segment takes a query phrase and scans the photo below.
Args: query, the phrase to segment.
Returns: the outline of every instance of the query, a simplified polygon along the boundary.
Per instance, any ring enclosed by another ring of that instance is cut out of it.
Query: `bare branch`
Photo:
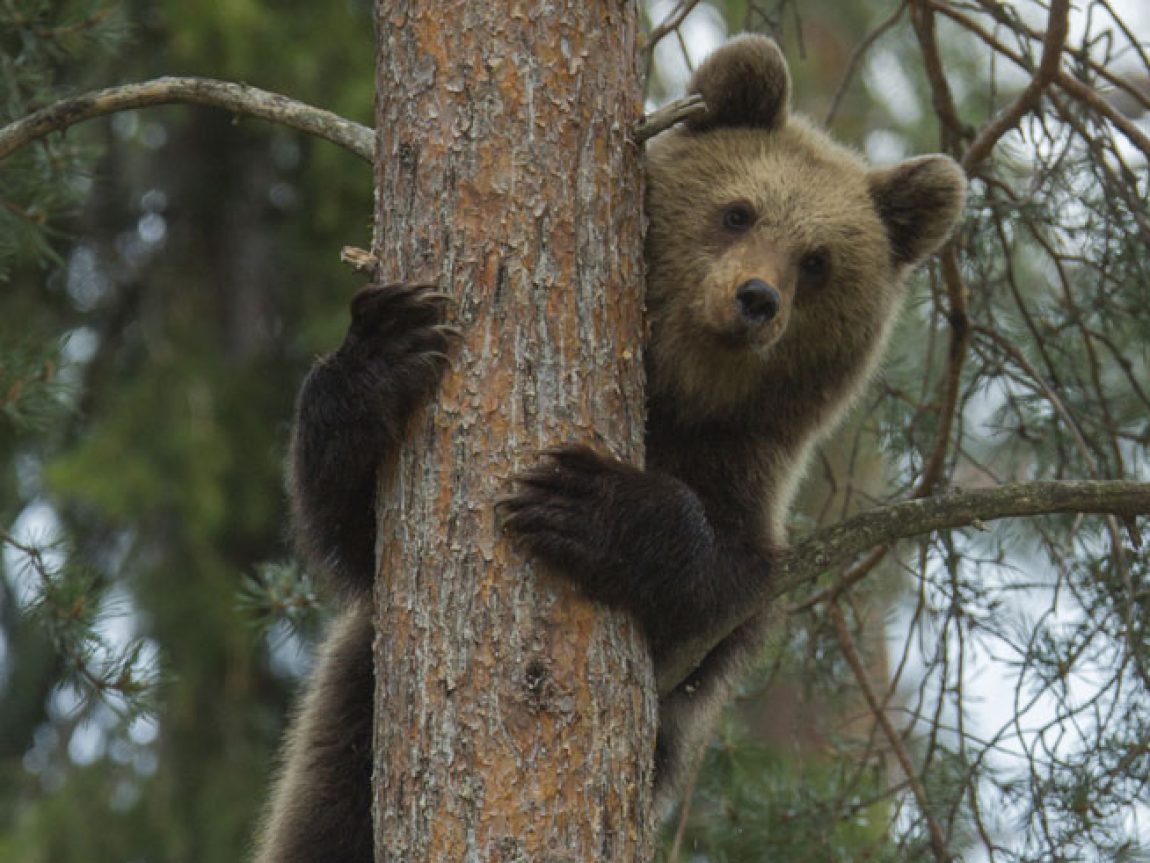
[[[1061,89],[1081,102],[1088,105],[1122,133],[1130,143],[1140,150],[1146,158],[1150,160],[1150,138],[1134,122],[1124,115],[1092,88],[1066,73],[1062,71],[1055,80]]]
[[[1088,85],[1080,81],[1064,71],[1059,71],[1054,80],[1058,87],[1074,98],[1088,105],[1116,128],[1150,160],[1150,138],[1134,123]],[[934,10],[950,18],[1002,55],[1025,69],[1028,65],[1025,58],[1007,46],[969,17],[949,5],[938,0],[916,0],[916,3],[926,3]]]
[[[649,62],[657,44],[660,40],[671,32],[677,29],[698,4],[700,0],[681,0],[678,5],[663,22],[657,26],[648,34],[643,47],[643,52]]]
[[[811,580],[824,571],[843,565],[872,548],[939,530],[965,527],[1003,518],[1064,513],[1085,513],[1127,516],[1150,513],[1150,484],[1127,481],[1052,481],[1012,484],[984,489],[954,491],[943,495],[898,503],[860,514],[832,527],[817,532],[788,551],[779,562],[772,598]]]
[[[1038,69],[1026,87],[1013,102],[983,129],[964,155],[962,165],[967,174],[972,174],[990,154],[999,139],[1018,124],[1024,116],[1037,108],[1043,93],[1058,77],[1062,53],[1068,30],[1069,0],[1052,0],[1042,55]]]
[[[823,121],[823,125],[829,128],[833,122],[843,99],[863,59],[869,50],[882,36],[896,25],[908,6],[910,0],[901,0],[893,12],[873,29],[858,45],[853,52],[827,113]]]
[[[1009,484],[987,489],[953,491],[947,494],[901,502],[865,512],[815,533],[779,556],[770,589],[759,601],[741,609],[719,629],[695,639],[684,642],[662,660],[659,684],[661,692],[691,672],[714,646],[756,615],[773,610],[774,601],[800,586],[809,583],[823,573],[849,564],[861,554],[906,539],[939,530],[975,526],[1002,518],[1067,513],[1113,514],[1127,517],[1150,513],[1150,483],[1115,481],[1057,481]],[[882,555],[878,551],[845,577],[852,584],[871,571]],[[843,588],[823,592],[818,599],[835,599]]]
[[[706,106],[702,96],[696,94],[670,102],[642,118],[636,125],[633,132],[633,138],[637,144],[641,144],[677,123],[706,112]]]
[[[938,257],[949,303],[946,316],[951,330],[945,374],[945,398],[940,414],[940,425],[932,452],[928,458],[913,494],[914,498],[924,498],[932,493],[942,477],[956,419],[962,379],[962,370],[966,360],[970,339],[970,323],[968,313],[969,291],[961,273],[954,239],[943,248]]]
[[[844,656],[850,666],[869,708],[897,759],[926,822],[932,850],[935,859],[944,863],[953,859],[940,826],[932,813],[926,791],[902,740],[877,696],[841,611],[836,603],[832,603],[827,610]]]
[[[1105,94],[1107,99],[1128,115],[1137,116],[1139,107],[1144,111],[1150,111],[1150,93],[1142,85],[1144,79],[1125,77],[1116,73],[1105,64],[1094,59],[1087,47],[1076,48],[1068,44],[1064,48],[1064,52],[1070,54],[1077,62],[1111,85],[1115,90]],[[1022,21],[1008,16],[1004,7],[991,0],[978,0],[983,11],[997,22],[1033,39],[1044,39],[1043,32],[1027,25]],[[1136,36],[1104,0],[1100,0],[1100,5],[1107,9],[1115,25],[1125,35],[1128,47],[1146,58]],[[1145,64],[1146,69],[1150,69],[1150,64]]]
[[[963,127],[940,59],[931,0],[912,0],[910,19],[922,52],[924,70],[931,88],[933,106],[941,124],[942,147],[947,153],[956,154],[963,135]]]
[[[187,103],[211,106],[270,121],[322,138],[345,148],[369,163],[374,159],[374,130],[332,113],[280,95],[246,85],[204,78],[164,77],[150,81],[113,87],[57,102],[0,129],[0,160],[16,150],[51,133],[64,130],[78,123],[115,112],[160,104]]]

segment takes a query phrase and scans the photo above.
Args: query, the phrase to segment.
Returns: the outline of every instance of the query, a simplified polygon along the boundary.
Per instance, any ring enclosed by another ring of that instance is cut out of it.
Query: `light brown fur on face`
[[[661,393],[673,394],[684,410],[699,416],[737,411],[753,400],[765,377],[794,379],[797,368],[809,368],[813,345],[832,341],[857,358],[877,354],[889,322],[896,316],[901,294],[887,234],[870,196],[868,168],[858,155],[838,145],[796,117],[785,128],[771,132],[742,128],[713,130],[703,135],[683,131],[670,133],[653,142],[648,151],[648,301],[652,330],[652,386]],[[736,289],[749,278],[761,278],[777,289],[783,302],[779,314],[750,340],[739,340]],[[724,238],[717,222],[723,205],[746,200],[757,214],[754,226],[740,237]],[[802,256],[818,250],[828,255],[829,270],[824,282],[806,285],[799,274]]]

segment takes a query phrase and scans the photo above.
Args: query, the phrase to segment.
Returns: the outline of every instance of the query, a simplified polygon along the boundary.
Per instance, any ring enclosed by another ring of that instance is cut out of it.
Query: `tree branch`
[[[693,671],[713,647],[752,618],[767,611],[781,597],[800,586],[812,582],[822,573],[847,565],[869,550],[889,546],[898,540],[928,534],[936,530],[983,526],[984,522],[1013,517],[1069,513],[1111,514],[1127,517],[1150,513],[1150,483],[1116,481],[1056,481],[1009,484],[986,489],[964,490],[892,504],[854,516],[834,526],[818,531],[779,555],[772,578],[773,583],[759,603],[738,610],[738,614],[712,632],[679,645],[675,653],[664,658],[658,683],[663,694]],[[870,572],[877,560],[867,559],[845,576],[846,583],[837,584],[797,606],[803,608],[839,596],[845,588]]]
[[[678,5],[663,22],[652,29],[645,40],[642,49],[649,62],[659,41],[671,32],[677,29],[698,4],[700,0],[682,0]]]
[[[1064,71],[1059,71],[1053,82],[1068,95],[1086,104],[1111,124],[1150,160],[1150,137],[1140,130],[1138,125],[1125,116],[1088,85]],[[915,0],[927,4],[934,10],[948,17],[973,34],[998,53],[1008,58],[1024,69],[1028,68],[1026,58],[1005,45],[977,23],[948,4],[935,0]]]
[[[1013,484],[974,490],[958,490],[942,495],[897,503],[859,514],[837,525],[817,532],[787,551],[779,562],[771,595],[772,599],[816,577],[823,572],[845,564],[872,548],[939,530],[981,525],[985,522],[1004,518],[1065,513],[1085,513],[1127,516],[1150,513],[1150,484],[1127,481],[1047,481]]]
[[[204,78],[163,77],[151,81],[108,88],[57,102],[0,129],[0,160],[16,150],[53,132],[62,131],[77,123],[115,112],[160,104],[187,103],[211,106],[270,121],[322,138],[343,147],[371,164],[374,159],[374,130],[332,113],[280,95],[246,85]]]
[[[925,498],[932,494],[942,478],[958,413],[958,403],[961,390],[963,367],[967,357],[971,334],[968,310],[969,290],[961,274],[956,247],[956,240],[952,239],[939,253],[939,264],[949,303],[946,315],[950,330],[946,369],[944,374],[945,394],[940,414],[940,424],[931,454],[927,459],[913,494],[913,498]]]
[[[1068,31],[1069,0],[1052,0],[1049,15],[1042,56],[1037,70],[1026,87],[1011,104],[983,129],[964,155],[961,165],[968,175],[972,174],[989,155],[998,141],[1007,132],[1015,127],[1025,115],[1038,107],[1042,94],[1058,77],[1062,52]]]
[[[702,96],[696,94],[672,101],[641,118],[633,130],[633,138],[637,144],[641,144],[661,132],[682,121],[706,112],[706,106]]]
[[[934,815],[925,787],[902,740],[878,698],[846,622],[836,602],[829,606],[828,613],[844,656],[850,666],[869,708],[900,765],[926,823],[934,858],[941,863],[954,859],[948,848],[942,829]]]
[[[218,108],[284,125],[339,145],[370,163],[374,161],[374,130],[330,112],[287,97],[247,85],[212,79],[168,76],[145,82],[108,88],[57,102],[0,128],[0,161],[21,148],[54,132],[61,132],[78,123],[121,111],[163,104],[191,103]],[[640,144],[675,124],[706,111],[702,96],[695,95],[671,102],[643,117],[635,126],[634,139]]]
[[[941,142],[943,150],[953,155],[958,153],[964,132],[942,64],[938,46],[934,18],[930,0],[914,0],[910,7],[910,19],[922,52],[924,70],[931,89],[932,104],[940,122]]]
[[[847,67],[837,88],[822,124],[825,128],[830,128],[836,116],[842,101],[864,58],[871,48],[881,37],[895,26],[907,8],[910,0],[901,0],[891,14],[877,25],[855,48],[848,62]]]

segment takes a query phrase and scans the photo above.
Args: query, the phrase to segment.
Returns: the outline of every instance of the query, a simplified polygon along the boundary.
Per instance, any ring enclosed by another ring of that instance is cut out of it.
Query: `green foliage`
[[[69,88],[68,79],[80,68],[106,57],[122,42],[127,28],[118,4],[93,0],[11,0],[0,4],[0,125],[13,121],[62,96]],[[65,139],[58,136],[37,146],[27,148],[5,159],[0,176],[0,283],[9,276],[13,265],[34,266],[46,261],[60,262],[54,246],[61,240],[61,224],[75,212],[90,190],[86,175],[94,154],[81,133]]]
[[[689,820],[679,842],[679,859],[703,859],[717,863],[741,863],[758,860],[806,860],[830,863],[854,863],[858,860],[893,861],[920,859],[922,845],[911,840],[900,848],[887,834],[889,811],[884,771],[875,764],[798,759],[728,731],[725,742],[708,750]],[[672,836],[667,852],[669,861],[675,841]]]
[[[239,609],[260,628],[267,630],[284,621],[297,633],[314,635],[318,626],[322,606],[306,575],[294,561],[280,562],[264,563],[258,566],[254,574],[245,578],[239,598]]]
[[[282,472],[292,394],[311,358],[337,339],[354,286],[337,261],[342,244],[367,245],[372,172],[339,148],[207,109],[172,107],[95,120],[21,150],[0,168],[0,249],[6,281],[0,291],[0,526],[4,541],[0,603],[0,861],[235,861],[249,842],[291,696],[314,632],[316,598],[289,570],[261,564],[285,556]],[[1,123],[75,92],[167,74],[196,74],[250,81],[369,122],[373,89],[371,27],[366,7],[252,2],[238,5],[4,3],[0,0]],[[298,626],[288,632],[250,625],[282,611]],[[126,32],[135,42],[117,53],[110,50]]]
[[[15,343],[8,346],[0,359],[0,414],[10,427],[26,430],[41,430],[58,420],[65,406],[62,399],[62,387],[57,377],[58,347]]]
[[[60,684],[73,689],[83,712],[88,712],[100,700],[109,702],[127,718],[153,709],[159,681],[154,658],[145,656],[150,646],[144,638],[135,637],[122,646],[113,645],[103,633],[109,619],[124,614],[124,609],[117,609],[108,584],[95,574],[70,563],[68,551],[61,545],[28,544],[0,532],[0,542],[23,560],[10,569],[12,577],[27,584],[26,613],[30,622],[42,629],[63,661]],[[60,566],[52,562],[61,559],[65,562]]]

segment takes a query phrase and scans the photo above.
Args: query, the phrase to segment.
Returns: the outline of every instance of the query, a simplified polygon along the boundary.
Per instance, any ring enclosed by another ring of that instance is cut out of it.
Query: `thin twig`
[[[1061,70],[1053,81],[1056,85],[1069,95],[1088,105],[1118,130],[1150,160],[1150,138],[1132,121],[1126,117],[1091,87]],[[973,20],[948,4],[934,0],[915,0],[915,2],[928,4],[931,8],[955,21],[996,51],[1029,71],[1028,64],[1025,58],[1007,46]]]
[[[633,132],[633,139],[640,144],[661,132],[682,121],[706,112],[706,105],[701,95],[696,94],[670,102],[642,118],[636,125]]]
[[[220,108],[281,124],[324,139],[343,147],[370,163],[374,158],[374,130],[332,113],[281,95],[246,85],[204,78],[164,77],[145,82],[108,88],[57,102],[0,129],[0,160],[29,143],[87,120],[120,111],[161,104],[190,103]]]
[[[664,37],[679,27],[685,19],[694,9],[699,4],[700,0],[680,0],[679,4],[665,20],[651,30],[646,39],[642,50],[646,58],[650,59],[658,42]]]
[[[1150,93],[1143,92],[1135,82],[1116,73],[1105,65],[1092,57],[1088,48],[1065,45],[1063,51],[1074,57],[1076,61],[1124,94],[1124,97],[1150,112]],[[1012,29],[1017,33],[1023,33],[1033,39],[1044,40],[1043,32],[1027,25],[1016,18],[1009,18],[1004,11],[1004,7],[993,0],[979,0],[979,4],[985,13],[999,23]],[[1135,35],[1104,1],[1100,0],[1101,5],[1112,15],[1116,25],[1126,37],[1128,46],[1141,54],[1141,48]],[[1109,94],[1108,99],[1113,100],[1113,94]]]
[[[1024,116],[1038,108],[1043,92],[1057,79],[1068,29],[1069,0],[1051,0],[1043,52],[1038,68],[1028,84],[1013,102],[981,130],[964,155],[962,165],[968,175],[974,173],[989,155],[999,140],[1009,131],[1017,126]]]
[[[943,406],[940,412],[940,425],[931,454],[928,458],[912,496],[922,498],[932,494],[942,477],[957,414],[959,394],[961,390],[962,373],[970,341],[970,325],[968,313],[968,289],[961,275],[953,239],[941,251],[939,260],[949,303],[947,318],[951,332],[945,376],[946,387]]]
[[[863,59],[871,47],[898,22],[909,4],[909,0],[902,0],[893,12],[873,29],[857,46],[852,54],[823,122],[824,127],[830,127],[834,120],[843,99]]]
[[[74,34],[94,29],[102,23],[114,10],[114,6],[108,6],[98,10],[86,18],[71,24],[54,27],[37,27],[35,31],[38,36],[53,39],[57,39]]]
[[[827,613],[833,625],[840,646],[873,715],[882,730],[904,773],[926,823],[934,858],[941,863],[951,860],[952,856],[940,826],[933,816],[926,791],[905,746],[878,699],[838,604],[834,602],[828,606]]]
[[[834,601],[850,587],[862,580],[879,565],[890,551],[890,545],[882,545],[875,548],[863,559],[849,568],[831,585],[824,589],[817,592],[789,609],[788,614],[806,610],[824,602]]]

